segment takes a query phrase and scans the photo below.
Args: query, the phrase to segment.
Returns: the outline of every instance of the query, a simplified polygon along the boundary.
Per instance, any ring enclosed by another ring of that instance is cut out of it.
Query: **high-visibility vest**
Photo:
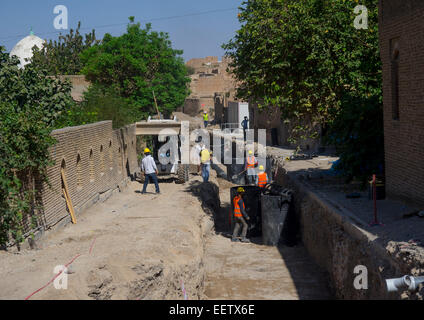
[[[264,188],[266,185],[268,181],[267,180],[267,176],[266,172],[262,172],[264,173],[259,173],[258,176],[258,186],[262,188]]]
[[[205,149],[201,151],[201,161],[202,163],[206,163],[206,162],[210,161],[210,152],[206,149]]]
[[[203,117],[204,121],[208,121],[208,114],[204,114]]]
[[[248,156],[247,159],[247,168],[254,168],[255,166],[256,160],[254,156]]]
[[[237,217],[242,217],[242,215],[240,207],[238,203],[240,201],[241,197],[240,195],[236,195],[233,200],[234,210],[234,216]],[[245,209],[244,200],[243,202],[243,209]]]

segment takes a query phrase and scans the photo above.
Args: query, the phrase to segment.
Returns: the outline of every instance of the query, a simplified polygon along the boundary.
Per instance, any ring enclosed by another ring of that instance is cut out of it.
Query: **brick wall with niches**
[[[112,130],[112,121],[105,121],[81,126],[65,128],[53,131],[52,135],[58,142],[51,147],[50,154],[55,164],[47,169],[50,187],[46,182],[42,187],[42,199],[43,209],[41,215],[44,228],[52,227],[60,222],[64,224],[70,222],[70,216],[62,190],[62,184],[61,169],[64,168],[70,196],[78,218],[79,213],[96,202],[109,192],[122,188],[127,182],[129,176],[139,171],[137,162],[135,126],[129,126],[116,130]]]

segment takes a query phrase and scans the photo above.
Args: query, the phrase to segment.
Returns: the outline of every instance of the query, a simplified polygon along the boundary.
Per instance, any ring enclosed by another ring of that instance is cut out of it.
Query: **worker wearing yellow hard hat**
[[[239,241],[248,243],[249,241],[246,237],[248,226],[246,220],[249,221],[250,219],[245,210],[245,206],[244,201],[242,197],[246,190],[242,187],[238,187],[236,196],[232,199],[234,210],[233,208],[234,221],[235,223],[231,242],[237,242]],[[238,237],[239,231],[242,227],[241,237]]]
[[[248,156],[246,157],[245,166],[246,176],[247,184],[253,185],[256,179],[256,172],[255,167],[257,166],[258,162],[255,157],[252,150],[249,150],[248,152]]]
[[[262,165],[261,165],[259,167],[259,172],[256,177],[256,185],[261,188],[265,188],[266,184],[268,183],[268,178],[267,174],[264,170],[264,166]]]
[[[146,147],[144,150],[145,157],[143,159],[141,163],[141,171],[143,172],[145,179],[143,187],[142,194],[145,194],[147,190],[147,187],[150,181],[155,184],[156,193],[159,194],[160,190],[157,177],[158,171],[155,161],[152,156],[151,153],[150,149]]]
[[[204,123],[204,127],[207,128],[209,119],[209,115],[208,115],[207,111],[204,111],[203,117]]]

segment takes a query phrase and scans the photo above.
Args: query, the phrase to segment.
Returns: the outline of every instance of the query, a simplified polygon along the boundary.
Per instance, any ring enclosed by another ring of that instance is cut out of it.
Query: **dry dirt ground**
[[[203,189],[198,176],[192,176],[190,183],[179,185],[172,183],[161,183],[161,194],[140,195],[141,184],[133,182],[121,193],[114,195],[105,202],[97,204],[79,216],[77,225],[70,225],[47,234],[38,244],[38,250],[23,250],[18,254],[11,252],[0,252],[0,299],[55,299],[184,299],[184,291],[189,299],[322,299],[330,298],[324,274],[319,271],[307,255],[303,247],[283,248],[268,247],[257,244],[232,243],[225,235],[214,234],[212,214],[203,211],[210,195],[204,192],[202,196],[193,192],[193,187]],[[68,290],[56,290],[50,281],[55,277],[54,267],[68,264]],[[234,185],[216,177],[216,172],[212,170],[211,185],[216,186],[220,180],[221,188],[219,192],[223,208],[229,204],[229,188]],[[155,188],[150,184],[148,191],[152,192]]]
[[[23,299],[49,282],[54,276],[53,270],[56,265],[64,265],[80,254],[70,266],[67,290],[56,290],[51,284],[30,299],[183,299],[183,285],[190,300],[202,298],[204,273],[203,268],[203,234],[212,229],[212,222],[202,211],[199,200],[186,191],[186,185],[179,185],[172,183],[161,183],[161,194],[140,194],[141,184],[133,181],[122,193],[114,195],[105,202],[97,204],[79,216],[77,225],[69,225],[51,234],[39,244],[40,250],[25,250],[19,254],[0,252],[0,299]],[[151,184],[147,190],[151,192],[155,189]]]

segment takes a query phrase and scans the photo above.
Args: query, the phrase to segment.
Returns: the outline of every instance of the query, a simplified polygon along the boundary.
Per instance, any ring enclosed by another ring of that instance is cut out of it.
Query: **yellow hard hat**
[[[245,191],[246,190],[242,187],[238,187],[237,192],[240,193],[244,193]]]
[[[248,151],[249,155],[252,155],[253,154],[252,150],[250,150]]]
[[[259,168],[260,171],[264,171],[264,166],[262,165],[260,165]]]
[[[145,148],[144,151],[144,153],[150,153],[150,149],[149,148]]]

